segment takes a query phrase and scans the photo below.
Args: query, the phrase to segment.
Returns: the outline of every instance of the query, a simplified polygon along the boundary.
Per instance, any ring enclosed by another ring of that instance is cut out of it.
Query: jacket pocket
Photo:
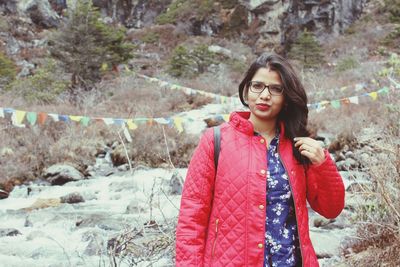
[[[218,233],[218,229],[219,219],[217,218],[215,222],[215,236],[214,241],[212,247],[211,255],[211,259],[214,259],[215,252],[216,242],[217,244]]]

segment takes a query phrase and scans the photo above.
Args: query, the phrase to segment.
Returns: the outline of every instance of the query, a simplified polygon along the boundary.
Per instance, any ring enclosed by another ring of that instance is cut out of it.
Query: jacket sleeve
[[[214,184],[215,169],[214,164],[214,158],[213,154],[214,150],[213,131],[209,128],[203,135],[191,159],[184,184],[176,232],[176,267],[183,266],[187,267],[194,266],[204,266],[203,262],[208,221],[211,208],[212,195]]]
[[[307,171],[307,199],[312,209],[319,213],[321,215],[327,218],[335,218],[340,214],[344,207],[345,190],[343,182],[335,164],[331,158],[329,152],[325,149],[325,161],[318,165],[311,165]]]

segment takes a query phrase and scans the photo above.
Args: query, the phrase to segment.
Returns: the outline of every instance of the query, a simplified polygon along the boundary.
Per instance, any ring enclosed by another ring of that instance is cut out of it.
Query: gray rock
[[[371,157],[369,154],[370,153],[361,153],[361,155],[359,155],[359,161],[362,163],[366,163],[370,161]]]
[[[95,230],[90,230],[82,234],[82,241],[85,242],[89,242],[84,251],[84,254],[90,256],[102,255],[105,249],[105,243],[102,237],[102,233],[99,232],[101,231]]]
[[[97,171],[96,172],[97,175],[102,176],[108,177],[109,176],[115,173],[116,170],[107,164],[106,166],[105,164],[101,166],[100,165]]]
[[[169,182],[170,188],[169,192],[173,195],[178,195],[182,194],[182,189],[184,181],[182,176],[177,172],[175,171],[172,176]]]
[[[21,69],[17,76],[18,78],[25,77],[31,75],[32,71],[33,70],[35,69],[35,65],[26,61],[27,60],[25,60],[17,62],[17,64]]]
[[[124,164],[119,166],[118,165],[117,170],[123,172],[121,171],[125,171],[129,170],[129,164]]]
[[[133,193],[138,191],[138,188],[136,183],[134,180],[130,180],[120,181],[117,180],[109,184],[109,191],[112,192],[124,192],[129,191],[129,193]]]
[[[346,152],[345,153],[350,150],[348,143],[347,145],[346,143],[343,147],[342,151]]]
[[[311,228],[310,231],[310,237],[314,246],[316,254],[318,258],[329,258],[335,255],[339,255],[342,241],[344,239],[345,233],[339,230],[325,230],[318,228]]]
[[[20,233],[19,230],[12,228],[0,228],[0,237],[11,236],[21,235],[21,231]]]
[[[338,170],[341,171],[345,171],[349,170],[345,168],[345,161],[343,160],[339,161],[337,161],[336,164]]]
[[[9,194],[9,193],[1,189],[0,190],[0,199],[3,199],[8,198]]]
[[[359,167],[359,163],[355,160],[351,158],[346,158],[346,160],[337,162],[336,164],[337,164],[338,169],[344,171],[357,169]]]
[[[76,226],[80,228],[89,227],[95,227],[108,231],[121,231],[127,227],[129,226],[125,223],[122,222],[120,218],[114,218],[108,214],[91,214],[93,215],[89,215],[85,218],[79,219],[81,220],[76,221]]]
[[[31,241],[37,238],[44,238],[46,237],[46,233],[42,231],[38,230],[34,231],[33,231],[27,236],[27,240],[30,241]]]
[[[43,177],[53,185],[62,185],[68,182],[72,181],[76,181],[84,179],[84,176],[77,170],[73,167],[68,165],[60,164],[56,164],[46,169],[44,173]]]
[[[40,0],[24,0],[19,2],[19,8],[31,18],[32,22],[44,28],[53,28],[58,27],[60,22],[60,18],[56,12],[52,9],[48,1]]]
[[[341,161],[346,159],[346,157],[344,153],[342,152],[341,151],[337,157],[336,161]]]
[[[240,2],[244,4],[249,10],[254,11],[259,11],[275,4],[282,1],[276,0],[241,0]]]
[[[18,13],[18,9],[17,5],[18,1],[16,0],[0,0],[0,9],[1,13],[10,14],[16,14]]]
[[[21,49],[21,45],[18,40],[11,36],[9,36],[6,41],[6,45],[5,50],[6,48],[6,53],[9,55],[15,55],[19,53]]]
[[[362,147],[362,151],[368,153],[368,154],[372,154],[374,151],[374,150],[371,146],[367,145],[365,145]]]
[[[223,15],[211,13],[201,18],[191,16],[182,21],[176,21],[177,28],[182,30],[191,35],[200,35],[213,36],[219,34],[225,29],[241,35],[245,38],[251,38],[254,42],[253,50],[261,52],[280,45],[293,43],[301,31],[306,28],[314,32],[317,36],[322,38],[329,34],[338,36],[354,22],[362,13],[366,0],[351,0],[345,1],[339,0],[317,1],[297,1],[291,0],[287,1],[271,0],[240,0],[230,7],[229,14]],[[141,28],[153,24],[156,17],[165,10],[171,1],[158,1],[156,5],[151,1],[146,0],[128,1],[93,0],[93,4],[100,9],[104,17],[110,17],[112,21],[124,24],[128,28]],[[76,0],[69,0],[68,7],[73,7]],[[255,26],[251,34],[245,32],[251,26]]]
[[[221,54],[227,57],[232,58],[232,51],[230,51],[230,50],[220,46],[216,45],[212,45],[208,47],[208,51],[219,54]]]
[[[313,218],[312,224],[313,226],[318,228],[322,227],[322,228],[327,225],[331,223],[333,220],[334,222],[334,220],[323,218],[325,217],[320,216]]]
[[[75,192],[61,197],[61,203],[65,203],[72,204],[78,203],[85,202],[84,198],[77,192]]]
[[[146,212],[146,206],[145,208],[144,204],[137,202],[139,201],[132,200],[127,207],[125,213],[130,214],[137,214]]]
[[[350,158],[355,159],[355,156],[353,152],[352,151],[347,151],[345,154],[345,156],[346,158]]]
[[[349,181],[355,181],[353,180],[360,181],[367,181],[370,179],[368,174],[366,172],[358,171],[341,171],[339,172],[342,178]]]
[[[28,215],[25,219],[24,226],[25,227],[32,227],[33,225],[33,224],[30,219]]]

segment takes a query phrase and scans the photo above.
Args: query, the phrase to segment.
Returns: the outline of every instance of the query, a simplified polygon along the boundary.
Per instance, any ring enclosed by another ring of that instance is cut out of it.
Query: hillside
[[[161,175],[168,176],[172,172],[177,184],[181,183],[175,171],[187,167],[200,134],[206,127],[221,123],[234,110],[243,108],[238,103],[237,88],[249,64],[261,53],[274,51],[290,58],[302,78],[309,100],[309,128],[313,135],[323,140],[347,180],[347,204],[343,215],[336,221],[326,221],[312,215],[310,222],[317,240],[321,232],[326,238],[340,231],[339,237],[333,241],[335,248],[316,251],[323,266],[397,266],[400,249],[399,119],[400,55],[400,2],[371,0],[331,1],[286,0],[282,1],[212,0],[143,0],[131,1],[93,0],[93,7],[88,7],[75,0],[0,0],[0,198],[10,202],[31,189],[37,197],[42,189],[48,195],[60,196],[60,192],[49,191],[50,185],[59,185],[49,171],[50,167],[60,164],[73,168],[73,172],[84,181],[79,191],[83,198],[101,200],[94,179],[101,176],[101,182],[109,184],[113,200],[121,198],[129,216],[148,207],[127,205],[133,200],[119,194],[129,180],[129,173],[138,173],[148,196],[153,194],[156,178],[152,187],[143,181],[142,170],[148,170],[157,177],[159,169],[169,170]],[[161,240],[164,256],[170,260],[173,255],[173,223],[161,224],[168,238]],[[34,213],[12,215],[3,203],[0,214],[12,220],[31,219],[35,225],[40,222]],[[121,184],[110,183],[106,177],[120,173]],[[1,244],[7,248],[9,232],[0,231]],[[76,203],[51,200],[47,207],[58,209],[62,203]],[[115,218],[108,220],[113,230],[123,231]],[[142,257],[141,261],[159,258],[156,250]],[[37,208],[14,203],[16,208],[29,212]],[[85,227],[92,227],[92,219],[75,221]],[[127,257],[136,260],[135,247],[129,247]],[[0,254],[12,262],[10,251],[0,250]],[[22,203],[33,199],[29,192]],[[98,239],[90,237],[91,247]],[[112,257],[123,257],[116,250]],[[91,209],[89,205],[81,208],[87,212]],[[96,255],[92,246],[89,257]],[[44,258],[47,254],[42,251],[37,254]],[[172,183],[168,178],[161,185]],[[173,198],[172,205],[180,199]]]

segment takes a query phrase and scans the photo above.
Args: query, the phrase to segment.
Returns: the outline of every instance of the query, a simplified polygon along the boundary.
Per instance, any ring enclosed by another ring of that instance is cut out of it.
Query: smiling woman
[[[318,266],[317,258],[309,237],[307,200],[312,208],[326,218],[334,218],[340,214],[344,206],[344,187],[342,179],[327,150],[323,149],[319,143],[308,136],[307,123],[308,117],[307,98],[303,85],[288,61],[279,55],[261,55],[251,66],[239,86],[239,97],[244,106],[248,107],[249,111],[231,113],[229,122],[220,125],[220,151],[217,170],[214,164],[214,146],[213,129],[207,130],[203,135],[190,163],[183,190],[179,218],[176,233],[176,266]]]

